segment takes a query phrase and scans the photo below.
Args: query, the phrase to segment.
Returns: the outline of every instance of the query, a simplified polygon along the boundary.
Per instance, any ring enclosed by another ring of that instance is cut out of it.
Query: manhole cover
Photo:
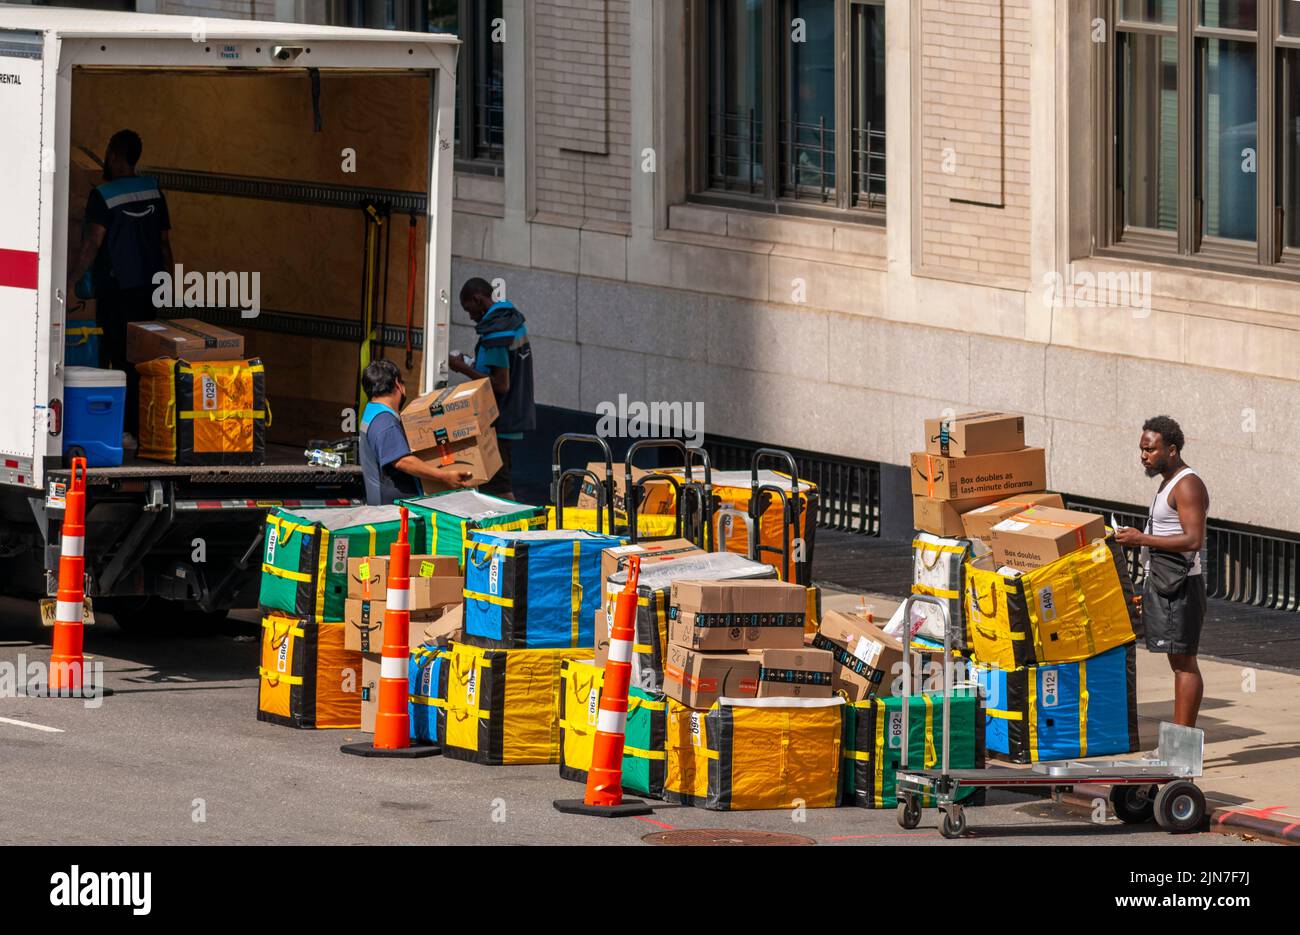
[[[651,845],[686,846],[800,846],[817,844],[814,839],[798,835],[772,832],[722,829],[691,829],[650,833],[641,839]]]

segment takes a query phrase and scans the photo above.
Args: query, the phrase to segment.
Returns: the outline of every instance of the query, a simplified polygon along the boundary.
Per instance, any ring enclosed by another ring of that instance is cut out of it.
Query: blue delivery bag
[[[594,615],[602,603],[601,554],[604,549],[624,544],[622,538],[580,530],[501,531],[482,529],[470,532],[465,555],[465,606],[463,642],[483,648],[504,649],[518,648],[539,649],[581,648],[594,646]]]
[[[410,736],[413,741],[438,744],[440,740],[439,720],[445,713],[445,703],[440,686],[442,668],[450,657],[450,650],[446,647],[427,643],[411,650],[408,667],[408,709],[410,724]]]

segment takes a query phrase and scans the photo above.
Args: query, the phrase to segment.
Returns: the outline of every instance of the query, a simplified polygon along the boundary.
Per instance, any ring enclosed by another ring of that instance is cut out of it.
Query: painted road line
[[[45,732],[60,733],[64,732],[63,729],[37,724],[30,722],[4,717],[0,717],[0,723],[10,724],[17,726],[25,727]]]

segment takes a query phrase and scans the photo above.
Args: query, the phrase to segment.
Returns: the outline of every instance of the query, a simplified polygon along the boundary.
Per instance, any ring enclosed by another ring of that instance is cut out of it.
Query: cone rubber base
[[[84,686],[78,689],[72,689],[68,688],[52,690],[46,685],[28,686],[25,690],[25,696],[35,698],[58,698],[84,700],[96,699],[113,695],[114,693],[112,689],[102,687]]]
[[[653,814],[653,807],[641,800],[624,798],[619,805],[587,805],[583,799],[556,800],[552,803],[557,811],[567,814],[587,815],[597,817],[629,817]]]
[[[412,744],[408,747],[389,749],[376,747],[372,742],[360,742],[341,745],[340,749],[342,753],[364,757],[389,758],[420,758],[441,755],[442,751],[440,746],[429,744]]]

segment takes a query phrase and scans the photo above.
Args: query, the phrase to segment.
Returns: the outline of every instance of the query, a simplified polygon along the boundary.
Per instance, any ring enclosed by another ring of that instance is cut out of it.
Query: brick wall
[[[599,221],[621,224],[630,223],[630,81],[629,62],[630,0],[536,0],[534,60],[536,159],[536,202],[539,213],[561,216],[574,222]]]
[[[1030,0],[921,0],[921,49],[920,76],[922,265],[997,279],[1025,279],[1029,272],[1029,111]]]

